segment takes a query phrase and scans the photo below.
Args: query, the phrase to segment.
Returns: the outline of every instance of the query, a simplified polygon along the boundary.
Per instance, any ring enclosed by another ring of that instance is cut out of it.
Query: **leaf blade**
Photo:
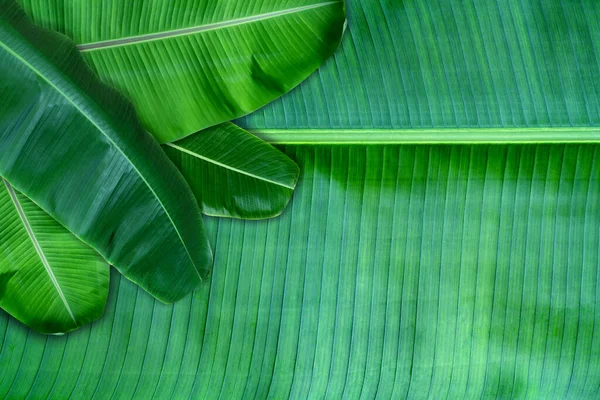
[[[0,201],[3,205],[0,226],[3,242],[0,258],[0,274],[3,278],[0,287],[0,306],[20,321],[41,333],[64,333],[75,329],[93,321],[102,315],[108,294],[109,266],[93,249],[81,242],[51,217],[23,195],[15,191],[4,179],[0,189]],[[72,287],[73,281],[77,281],[77,287]]]
[[[77,51],[66,38],[40,31],[31,25],[14,5],[6,2],[1,9],[3,16],[0,32],[0,46],[5,52],[0,65],[7,75],[2,81],[6,99],[1,104],[4,115],[2,122],[0,140],[5,152],[0,160],[0,170],[11,184],[37,202],[51,215],[98,251],[122,272],[164,301],[174,301],[199,285],[210,269],[212,254],[204,232],[198,208],[191,192],[181,176],[151,137],[140,129],[129,106],[120,96],[101,84],[85,66]],[[52,131],[58,125],[68,125],[71,132],[77,129],[78,135]],[[156,249],[161,246],[170,251],[157,257]],[[175,266],[180,274],[171,275],[164,273]],[[24,83],[21,88],[14,82]],[[159,234],[151,237],[154,230]],[[41,151],[45,157],[37,156]]]
[[[267,221],[207,219],[207,229],[218,253],[209,291],[197,292],[175,305],[162,305],[117,275],[106,319],[65,338],[34,339],[0,316],[0,339],[7,323],[6,346],[0,357],[7,383],[0,382],[0,395],[44,397],[54,385],[78,398],[88,398],[95,393],[117,393],[128,398],[232,398],[305,398],[340,397],[341,393],[403,398],[408,391],[450,392],[457,397],[509,397],[513,391],[525,397],[566,397],[595,399],[600,373],[594,357],[600,345],[593,335],[600,318],[594,310],[596,301],[600,207],[599,145],[571,144],[457,146],[354,145],[288,146],[285,153],[299,162],[302,173],[293,201],[280,218]],[[53,364],[61,360],[66,355],[55,382]],[[79,383],[71,370],[82,371],[86,384]],[[48,379],[34,379],[37,369]]]
[[[248,219],[258,219],[275,217],[281,213],[289,201],[295,187],[299,173],[298,167],[290,159],[274,148],[232,124],[228,123],[213,127],[176,142],[164,144],[163,149],[182,173],[184,177],[190,185],[201,207],[202,212],[207,215]]]

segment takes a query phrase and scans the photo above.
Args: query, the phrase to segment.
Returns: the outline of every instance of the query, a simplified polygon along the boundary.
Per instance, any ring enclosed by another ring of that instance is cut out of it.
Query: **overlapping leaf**
[[[104,81],[122,90],[132,99],[148,130],[163,142],[175,140],[201,129],[242,115],[264,105],[293,87],[315,70],[336,48],[340,40],[345,19],[343,1],[298,0],[293,4],[276,0],[260,2],[239,1],[218,4],[210,0],[194,0],[181,5],[161,0],[139,3],[117,0],[103,3],[103,8],[71,0],[53,0],[42,3],[23,0],[22,5],[38,24],[64,33],[78,43],[84,57]],[[176,156],[188,160],[183,173],[194,189],[203,211],[208,214],[254,219],[277,215],[288,202],[292,192],[289,181],[266,197],[263,185],[241,183],[237,187],[225,169],[217,174],[218,156],[208,159],[205,154],[188,153]],[[269,157],[271,166],[280,161],[279,169],[290,170],[290,160],[285,157]],[[259,161],[255,166],[246,163],[247,168],[258,170],[265,168]],[[195,143],[205,142],[206,138],[195,137]],[[209,193],[200,194],[201,188],[209,188]],[[240,156],[245,150],[235,145]],[[209,162],[192,162],[193,158]],[[212,164],[211,171],[202,169]],[[224,182],[217,179],[229,176]],[[224,168],[231,171],[234,165]]]
[[[145,127],[162,143],[176,140],[210,126],[247,114],[285,93],[302,81],[328,58],[338,46],[345,24],[344,4],[343,0],[236,0],[232,1],[196,0],[156,0],[137,2],[126,0],[104,0],[101,7],[94,3],[75,0],[19,0],[29,15],[41,26],[64,33],[74,40],[86,60],[102,79],[124,93],[132,100]]]
[[[285,155],[270,145],[232,124],[226,123],[173,143],[164,144],[163,148],[187,180],[200,204],[203,213],[208,215],[249,219],[257,219],[273,217],[280,214],[287,204],[292,194],[298,178],[299,170],[296,164]]]
[[[109,267],[99,254],[81,241],[21,193],[13,189],[9,183],[2,179],[0,187],[0,239],[2,243],[0,247],[0,306],[26,325],[42,333],[62,333],[78,328],[100,317],[104,311],[108,294],[109,278]]]
[[[198,286],[212,264],[212,255],[203,227],[199,209],[189,188],[180,174],[152,137],[141,129],[130,106],[120,96],[99,82],[92,72],[88,70],[73,44],[63,36],[35,28],[12,1],[2,1],[0,5],[0,84],[2,95],[0,102],[0,173],[13,185],[33,200],[58,221],[95,249],[108,261],[128,277],[162,300],[167,301],[177,300]]]
[[[162,305],[115,275],[106,319],[63,338],[33,336],[8,317],[0,318],[0,367],[0,397],[101,398],[345,398],[550,398],[597,399],[600,380],[599,236],[599,149],[597,144],[509,145],[399,145],[408,129],[412,141],[421,133],[409,129],[433,129],[419,140],[434,141],[437,133],[479,141],[504,137],[516,142],[538,135],[535,140],[598,141],[599,67],[594,39],[600,35],[600,2],[546,0],[489,2],[453,0],[349,0],[350,31],[339,55],[301,88],[241,122],[268,137],[302,144],[287,147],[286,152],[303,170],[295,197],[280,218],[268,221],[208,220],[207,229],[216,247],[216,265],[209,292],[198,292],[173,306]],[[310,146],[307,136],[330,145]],[[346,144],[332,144],[331,134]]]

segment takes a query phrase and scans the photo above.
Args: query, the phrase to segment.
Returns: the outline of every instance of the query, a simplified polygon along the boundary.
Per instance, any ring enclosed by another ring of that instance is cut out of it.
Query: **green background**
[[[292,202],[280,218],[261,222],[205,219],[216,257],[211,282],[175,305],[164,305],[114,272],[106,315],[94,324],[62,337],[40,336],[0,313],[0,398],[90,398],[286,398],[494,398],[598,398],[600,385],[598,296],[600,232],[598,146],[589,144],[454,145],[389,145],[379,144],[281,146],[301,166],[302,174]],[[292,93],[238,122],[272,138],[302,129],[324,138],[338,130],[360,142],[380,131],[392,138],[411,128],[433,128],[461,136],[466,126],[484,133],[502,127],[516,141],[532,129],[564,127],[562,139],[575,141],[580,132],[595,132],[599,117],[600,73],[596,49],[600,33],[600,5],[594,1],[499,1],[348,0],[349,26],[341,49],[320,70]]]

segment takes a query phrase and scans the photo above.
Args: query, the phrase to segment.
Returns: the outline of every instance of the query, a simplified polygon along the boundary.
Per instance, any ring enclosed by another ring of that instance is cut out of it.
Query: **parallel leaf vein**
[[[78,49],[82,52],[86,52],[103,49],[143,43],[164,39],[169,39],[175,37],[191,35],[206,31],[210,31],[228,28],[266,20],[288,15],[293,14],[337,4],[339,4],[339,1],[328,1],[328,2],[298,7],[251,16],[233,19],[214,23],[210,23],[191,27],[128,37],[88,43],[78,45]]]
[[[175,149],[191,156],[202,160],[244,175],[260,180],[276,185],[284,187],[293,190],[294,186],[287,185],[259,175],[253,174],[253,173],[236,168],[230,165],[225,164],[218,161],[201,155],[174,144],[170,143],[166,143],[164,144]]]
[[[65,296],[49,263],[38,240],[37,239],[29,221],[20,203],[12,186],[9,182],[2,178],[4,184],[17,211],[21,220],[36,251],[51,281],[66,309],[74,323],[77,323],[76,319]]]

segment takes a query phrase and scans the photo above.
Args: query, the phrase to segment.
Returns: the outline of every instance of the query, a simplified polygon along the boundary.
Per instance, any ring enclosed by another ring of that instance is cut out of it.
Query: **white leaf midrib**
[[[260,180],[279,186],[289,189],[293,190],[294,187],[273,180],[259,175],[254,174],[250,172],[239,169],[227,164],[222,163],[218,161],[201,155],[174,144],[170,143],[163,144],[175,149],[191,156],[213,164],[232,171],[237,173],[242,174],[255,179]]]
[[[80,44],[77,47],[80,52],[87,52],[109,48],[118,47],[172,38],[175,37],[193,35],[202,32],[211,31],[253,23],[288,15],[307,11],[332,5],[339,4],[339,1],[329,1],[321,3],[297,7],[250,16],[190,27],[171,30],[121,38]]]
[[[31,241],[52,283],[65,307],[67,311],[74,323],[77,323],[76,319],[64,294],[48,260],[41,246],[34,233],[30,223],[17,197],[12,185],[3,178],[1,178],[6,188],[13,203]]]

